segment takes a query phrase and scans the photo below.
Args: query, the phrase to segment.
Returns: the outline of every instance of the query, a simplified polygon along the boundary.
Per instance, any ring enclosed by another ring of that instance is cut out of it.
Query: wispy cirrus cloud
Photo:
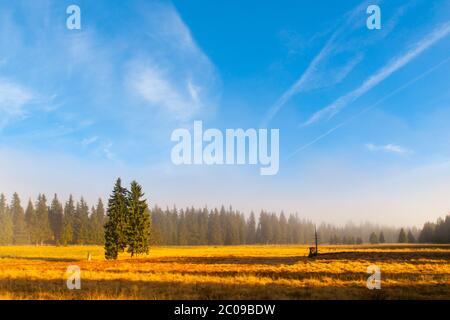
[[[139,97],[145,106],[163,113],[173,119],[182,121],[187,120],[201,111],[209,111],[214,108],[217,91],[218,76],[213,64],[196,43],[189,29],[173,6],[158,4],[152,4],[147,17],[148,25],[147,39],[153,43],[153,48],[130,61],[125,80],[126,86],[135,96]]]
[[[93,137],[86,138],[81,141],[81,143],[83,146],[87,146],[92,144],[96,142],[98,139],[98,137],[96,136],[91,136]]]
[[[290,88],[288,88],[268,110],[263,120],[263,126],[266,126],[293,97],[303,92],[330,87],[344,81],[354,68],[358,66],[365,56],[364,51],[371,45],[384,38],[391,32],[408,9],[414,5],[414,3],[408,3],[401,6],[384,22],[382,30],[372,37],[367,37],[367,34],[358,34],[358,31],[365,28],[366,20],[366,9],[369,4],[374,4],[373,1],[364,1],[345,14],[335,27],[329,38],[319,52],[312,60],[300,77]],[[347,58],[342,65],[337,65],[332,61],[341,55],[345,53]],[[377,2],[379,5],[382,1]]]
[[[270,108],[266,114],[261,127],[265,127],[276,115],[287,102],[295,95],[300,92],[305,84],[312,78],[316,71],[317,67],[322,60],[329,56],[332,50],[333,42],[338,32],[335,32],[318,54],[314,58],[308,66],[304,73],[300,77],[292,86],[281,95],[278,99]]]
[[[151,107],[159,110],[169,115],[177,120],[184,120],[189,118],[198,112],[202,107],[202,102],[199,93],[200,89],[193,84],[190,79],[185,79],[179,83],[175,83],[170,79],[170,75],[159,69],[157,65],[153,65],[144,63],[139,63],[138,67],[133,67],[133,70],[128,73],[127,84],[131,90],[135,93],[147,104]]]
[[[25,114],[25,109],[26,105],[32,102],[35,97],[31,90],[21,85],[6,79],[0,79],[0,128],[7,124],[8,121],[14,118],[20,117]]]
[[[424,72],[404,83],[374,103],[361,110],[357,113],[336,125],[309,142],[298,148],[290,154],[290,158],[302,151],[306,149],[332,134],[341,128],[345,126],[354,121],[364,114],[377,107],[383,103],[412,85],[421,80],[444,65],[450,61],[450,57],[448,57],[443,60],[439,62]]]
[[[450,34],[450,21],[434,28],[432,32],[431,32],[414,44],[412,48],[406,52],[398,56],[393,59],[383,67],[366,79],[359,87],[340,97],[332,103],[324,108],[316,112],[304,123],[300,126],[308,126],[324,118],[331,118],[347,105],[360,97],[377,85],[386,79],[395,72],[408,64],[426,50],[436,43]]]
[[[334,31],[316,56],[312,60],[300,77],[295,83],[288,88],[268,110],[263,120],[263,126],[266,126],[276,115],[289,100],[299,93],[322,88],[334,85],[343,81],[350,72],[362,61],[363,55],[358,52],[354,52],[344,65],[336,68],[325,67],[330,58],[337,54],[347,50],[352,47],[346,45],[346,41],[341,38],[346,34],[356,29],[361,23],[361,19],[357,18],[357,14],[365,11],[368,2],[365,1],[344,15],[343,20],[339,22]]]
[[[0,5],[0,128],[17,124],[18,130],[9,130],[7,139],[20,139],[34,145],[36,136],[44,136],[38,141],[43,145],[63,147],[69,152],[87,152],[111,159],[127,158],[130,149],[141,149],[135,141],[135,135],[146,136],[140,144],[152,144],[155,140],[162,145],[170,143],[158,137],[167,135],[168,123],[185,121],[200,113],[204,116],[213,115],[220,95],[220,77],[213,63],[196,42],[188,25],[184,22],[175,6],[166,1],[153,1],[137,0],[129,4],[111,4],[107,1],[81,5],[82,11],[105,12],[105,14],[82,24],[82,30],[68,30],[63,19],[66,5],[54,0],[33,2],[31,12],[26,1],[15,4],[13,9],[5,3]],[[116,7],[125,19],[117,19],[116,10],[105,10]],[[105,21],[113,21],[114,27],[105,27]],[[91,137],[99,137],[95,142]]]
[[[380,145],[376,145],[371,143],[367,143],[365,146],[369,151],[376,152],[384,152],[396,154],[401,155],[405,155],[410,154],[413,152],[412,151],[406,148],[399,145],[393,144]]]

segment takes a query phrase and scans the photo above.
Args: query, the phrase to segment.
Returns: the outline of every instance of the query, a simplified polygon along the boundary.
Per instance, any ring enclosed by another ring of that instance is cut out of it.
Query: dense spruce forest
[[[209,209],[205,208],[165,209],[155,206],[150,211],[151,220],[150,225],[151,244],[164,245],[230,245],[253,244],[309,244],[313,242],[314,228],[313,221],[301,218],[296,214],[278,214],[262,211],[257,215],[252,212],[246,215],[232,208]],[[23,245],[27,244],[40,245],[46,244],[51,245],[103,245],[105,240],[104,227],[107,222],[107,209],[101,199],[92,207],[82,198],[76,201],[71,195],[63,204],[55,193],[51,200],[41,193],[34,202],[30,199],[24,208],[19,195],[15,193],[9,203],[4,195],[0,194],[0,245]],[[367,223],[359,225],[349,223],[344,226],[335,226],[323,223],[316,226],[320,243],[343,244],[412,242],[431,243],[450,243],[450,215],[433,223],[426,223],[421,230],[414,228],[404,228],[384,227]]]

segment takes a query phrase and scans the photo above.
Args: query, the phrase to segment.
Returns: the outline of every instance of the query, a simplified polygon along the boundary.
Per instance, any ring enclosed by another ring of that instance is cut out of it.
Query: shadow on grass
[[[48,257],[30,257],[16,256],[9,255],[5,256],[0,256],[0,259],[8,259],[25,260],[34,261],[53,262],[76,262],[81,260],[79,259],[62,258]]]
[[[321,260],[348,260],[346,261],[355,260],[382,261],[398,262],[423,263],[417,259],[442,260],[450,260],[450,252],[446,251],[428,251],[406,252],[400,252],[390,251],[382,252],[376,251],[372,252],[368,251],[362,252],[350,252],[352,251],[344,252],[330,252],[320,253],[319,249],[319,255],[312,259]]]
[[[271,270],[266,271],[262,270],[258,271],[250,270],[229,271],[217,270],[204,271],[192,270],[187,269],[182,271],[176,270],[169,272],[175,274],[203,277],[208,276],[212,276],[224,278],[243,277],[250,277],[263,278],[275,280],[307,280],[320,281],[325,278],[330,279],[344,281],[366,281],[369,275],[364,266],[363,270],[356,270],[349,272],[315,272],[295,271],[275,272]],[[440,283],[445,283],[450,278],[450,274],[446,273],[407,272],[398,273],[386,272],[382,272],[383,280],[407,280],[411,282],[423,280],[425,278]],[[145,275],[151,275],[159,273],[151,270],[133,270],[133,273]],[[116,274],[127,274],[128,270],[108,270],[108,272]]]
[[[174,257],[148,258],[141,259],[146,262],[171,263],[190,264],[260,264],[276,265],[283,264],[294,264],[300,261],[306,261],[308,257],[304,256],[291,256],[287,257],[273,256],[256,257],[250,256],[241,256],[237,257],[231,256],[205,257],[181,257],[178,256]]]
[[[7,280],[0,280],[0,294],[16,299],[63,299],[67,300],[76,299],[158,299],[162,300],[171,299],[203,299],[207,300],[228,299],[261,299],[265,300],[270,299],[447,299],[450,292],[449,285],[429,285],[393,286],[387,287],[380,290],[369,290],[364,286],[315,286],[295,287],[287,285],[273,284],[229,284],[206,282],[200,282],[189,284],[177,282],[153,281],[106,280],[102,281],[82,280],[80,290],[68,290],[64,280],[33,280],[21,279]]]
[[[343,260],[347,261],[358,260],[363,260],[375,262],[387,261],[392,262],[407,262],[413,264],[424,264],[420,259],[428,259],[427,263],[437,263],[441,264],[443,262],[437,260],[446,260],[450,261],[450,252],[446,251],[431,251],[409,252],[397,252],[389,251],[383,252],[371,251],[356,252],[352,251],[330,252],[320,253],[319,247],[319,255],[310,259],[306,255],[300,256],[286,256],[288,257],[272,256],[257,257],[251,256],[241,256],[237,257],[231,256],[203,257],[170,257],[144,258],[139,261],[147,264],[153,262],[162,263],[198,264],[252,264],[275,265],[291,265],[304,262],[330,260]],[[126,260],[131,262],[132,260]]]

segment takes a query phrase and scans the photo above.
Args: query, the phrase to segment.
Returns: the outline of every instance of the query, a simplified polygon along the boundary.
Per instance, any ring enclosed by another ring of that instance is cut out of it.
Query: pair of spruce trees
[[[119,253],[124,251],[128,252],[131,256],[142,254],[148,254],[149,250],[151,225],[150,214],[141,186],[135,181],[131,182],[130,191],[122,186],[121,178],[118,178],[108,202],[107,217],[107,221],[105,225],[105,259],[112,260],[117,259]]]

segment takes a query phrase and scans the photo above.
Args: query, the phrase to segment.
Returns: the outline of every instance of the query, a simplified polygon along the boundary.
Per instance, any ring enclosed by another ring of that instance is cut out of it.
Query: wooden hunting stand
[[[318,239],[316,227],[315,225],[314,229],[315,247],[309,247],[309,253],[308,257],[314,257],[318,255]]]

